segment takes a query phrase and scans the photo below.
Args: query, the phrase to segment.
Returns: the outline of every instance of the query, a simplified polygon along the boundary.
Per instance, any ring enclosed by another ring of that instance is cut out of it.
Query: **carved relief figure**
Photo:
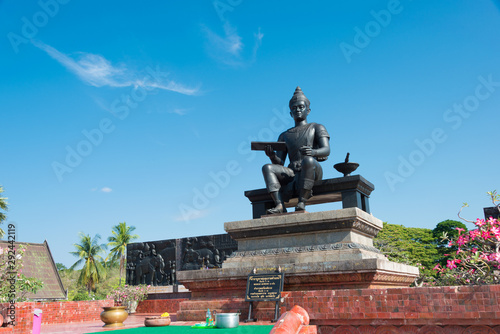
[[[183,259],[182,258],[183,263],[182,270],[193,270],[200,269],[201,267],[202,259],[197,251],[193,250],[193,240],[189,237],[186,242],[186,250],[185,248]]]
[[[165,266],[164,261],[161,255],[157,254],[155,248],[151,246],[150,256],[146,257],[141,253],[138,261],[136,267],[136,284],[150,284],[155,286],[160,284],[162,282],[164,274],[164,268]],[[146,247],[150,249],[146,243]]]

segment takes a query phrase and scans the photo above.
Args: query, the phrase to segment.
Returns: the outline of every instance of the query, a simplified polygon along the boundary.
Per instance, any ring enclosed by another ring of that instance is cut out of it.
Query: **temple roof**
[[[16,242],[14,243],[16,247],[21,244],[26,246],[26,252],[23,258],[23,264],[22,273],[28,277],[35,277],[39,279],[43,282],[43,286],[36,294],[28,293],[27,296],[30,299],[41,300],[66,299],[66,293],[63,285],[57,270],[51,253],[47,241],[41,244],[34,243]],[[6,241],[0,240],[0,247],[5,248],[11,244]]]

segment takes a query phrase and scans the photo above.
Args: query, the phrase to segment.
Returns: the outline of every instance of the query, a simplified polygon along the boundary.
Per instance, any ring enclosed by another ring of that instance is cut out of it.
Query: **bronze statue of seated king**
[[[296,125],[279,135],[278,143],[268,143],[263,148],[272,163],[264,165],[262,169],[267,188],[276,206],[266,211],[270,214],[287,212],[283,202],[287,202],[291,197],[298,196],[298,202],[294,211],[304,211],[307,201],[312,195],[312,189],[315,182],[322,179],[323,173],[320,161],[325,161],[330,153],[329,134],[323,125],[315,123],[307,123],[307,117],[310,112],[310,102],[299,87],[297,87],[289,103],[290,113]],[[288,167],[284,166],[287,155],[289,159]]]

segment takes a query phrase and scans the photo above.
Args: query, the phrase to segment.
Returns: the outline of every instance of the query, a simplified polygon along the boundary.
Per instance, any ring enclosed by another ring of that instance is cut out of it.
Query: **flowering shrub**
[[[457,228],[459,233],[458,237],[448,242],[449,247],[456,246],[456,250],[454,254],[447,254],[450,258],[445,266],[435,265],[434,270],[439,274],[438,284],[443,285],[462,285],[485,284],[500,284],[500,221],[491,217],[488,220],[478,219],[473,223],[477,228],[466,233],[462,228]],[[494,204],[498,208],[499,196],[494,192],[488,193],[491,197]]]
[[[123,287],[119,287],[110,293],[107,297],[109,299],[113,299],[116,305],[122,305],[130,301],[135,301],[139,302],[146,299],[149,291],[150,285],[142,285],[134,286],[124,285]]]

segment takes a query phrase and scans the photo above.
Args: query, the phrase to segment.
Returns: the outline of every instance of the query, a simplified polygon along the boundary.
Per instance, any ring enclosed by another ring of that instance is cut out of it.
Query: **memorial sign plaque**
[[[247,288],[246,292],[245,301],[279,301],[281,297],[281,293],[283,289],[284,275],[283,273],[275,273],[271,274],[249,274],[247,281]]]

